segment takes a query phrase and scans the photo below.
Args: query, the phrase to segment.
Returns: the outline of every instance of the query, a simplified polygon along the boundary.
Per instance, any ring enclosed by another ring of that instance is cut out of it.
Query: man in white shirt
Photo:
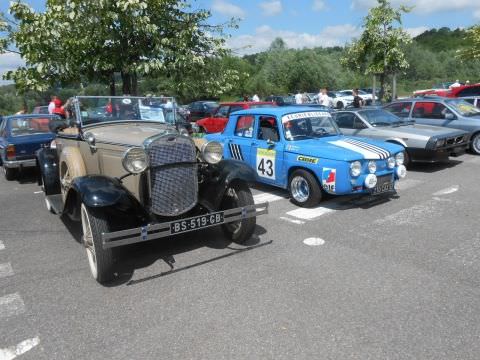
[[[299,90],[295,96],[295,100],[296,104],[302,104],[303,102],[303,96]]]
[[[53,114],[53,112],[55,108],[55,100],[58,98],[55,96],[51,96],[51,100],[48,106],[48,112],[49,114]]]
[[[460,87],[461,85],[459,82],[458,78],[450,87],[451,88]]]
[[[252,101],[257,102],[261,101],[260,100],[258,95],[256,94],[254,94],[252,98]]]
[[[327,89],[325,88],[323,89],[322,89],[318,95],[318,103],[321,105],[329,107],[331,103],[332,102],[330,98],[327,93]]]

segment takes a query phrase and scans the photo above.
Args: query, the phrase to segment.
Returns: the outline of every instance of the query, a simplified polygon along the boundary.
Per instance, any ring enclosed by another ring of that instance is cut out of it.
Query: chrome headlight
[[[365,187],[369,189],[370,189],[374,188],[377,184],[378,179],[377,179],[376,175],[372,174],[368,174],[365,179]]]
[[[403,165],[404,163],[404,154],[405,153],[401,152],[397,154],[396,153],[395,159],[397,167],[398,166]]]
[[[361,170],[362,166],[360,161],[355,161],[351,163],[350,168],[350,172],[353,177],[357,177],[361,174]]]
[[[371,174],[374,174],[376,172],[377,168],[376,162],[374,161],[369,161],[368,165],[368,169]]]
[[[214,164],[218,163],[222,160],[223,156],[223,148],[221,143],[215,141],[212,141],[205,143],[202,147],[201,151],[203,159],[208,163],[210,164]]]
[[[438,139],[435,144],[436,148],[439,148],[445,145],[446,141],[446,139]]]
[[[395,167],[396,163],[396,161],[394,157],[389,157],[387,160],[387,165],[389,169],[393,169]]]
[[[143,148],[134,147],[127,150],[124,155],[122,160],[122,164],[125,170],[132,174],[138,174],[143,172],[148,166],[148,158],[146,153]]]

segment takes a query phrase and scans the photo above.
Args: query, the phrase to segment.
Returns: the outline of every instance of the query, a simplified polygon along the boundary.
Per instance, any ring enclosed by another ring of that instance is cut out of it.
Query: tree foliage
[[[121,74],[124,93],[137,93],[137,77],[159,74],[175,74],[194,71],[200,72],[211,63],[212,59],[226,54],[223,33],[224,25],[212,25],[206,24],[211,12],[204,10],[192,10],[187,0],[47,0],[44,12],[35,12],[26,4],[16,1],[11,4],[10,11],[19,24],[13,35],[13,40],[28,65],[8,74],[8,78],[14,80],[18,88],[43,90],[55,84],[94,80],[111,83],[111,90],[115,89],[114,73]],[[180,80],[179,87],[185,86]],[[232,73],[223,73],[226,77]]]
[[[466,48],[462,49],[458,51],[459,57],[463,60],[480,60],[480,25],[476,25],[467,30],[467,34],[466,34],[465,39],[470,45]]]
[[[341,61],[344,66],[354,71],[360,72],[366,75],[379,75],[381,84],[380,98],[382,98],[386,78],[389,75],[405,71],[409,65],[405,53],[406,46],[411,42],[411,38],[402,28],[402,14],[409,12],[410,9],[404,6],[397,8],[393,8],[388,0],[378,0],[378,6],[371,8],[363,23],[364,30],[359,39],[352,42],[346,49],[345,54]]]

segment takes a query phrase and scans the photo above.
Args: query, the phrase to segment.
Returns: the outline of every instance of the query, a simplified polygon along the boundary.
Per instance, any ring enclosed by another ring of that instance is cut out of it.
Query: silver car
[[[380,108],[370,108],[366,108],[345,110],[337,112],[334,117],[338,125],[344,134],[349,135],[379,139],[399,144],[405,147],[406,151],[405,158],[405,163],[414,162],[435,162],[447,160],[449,156],[457,156],[465,152],[469,145],[469,133],[462,130],[447,129],[435,126],[421,125],[398,117],[387,111]]]
[[[473,153],[480,155],[480,110],[464,100],[458,98],[425,97],[421,98],[403,99],[387,105],[383,108],[398,116],[409,120],[413,120],[417,123],[451,128],[464,130],[471,133],[471,143],[470,148]]]

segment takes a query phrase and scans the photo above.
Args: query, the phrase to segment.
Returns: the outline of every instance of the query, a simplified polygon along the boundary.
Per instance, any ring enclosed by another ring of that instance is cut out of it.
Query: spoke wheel
[[[113,254],[111,249],[103,249],[101,234],[108,232],[108,226],[107,221],[90,210],[82,203],[81,208],[82,238],[86,251],[90,270],[93,277],[100,283],[105,283],[109,281],[113,278]]]
[[[297,170],[290,176],[289,183],[289,187],[291,199],[293,203],[299,206],[304,207],[312,207],[318,205],[322,197],[322,192],[317,180],[314,175],[309,172],[305,170]]]
[[[221,210],[225,210],[239,207],[243,207],[255,204],[250,190],[246,184],[242,183],[235,183],[228,188],[225,193],[221,205]],[[243,243],[252,237],[256,226],[256,217],[253,217],[222,225],[222,229],[225,235],[231,240],[237,243]]]

